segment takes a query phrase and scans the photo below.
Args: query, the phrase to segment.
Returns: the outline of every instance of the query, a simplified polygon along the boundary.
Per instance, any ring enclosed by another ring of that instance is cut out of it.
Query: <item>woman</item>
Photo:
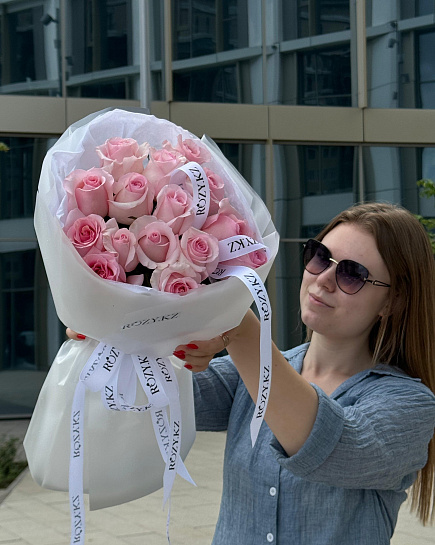
[[[424,523],[431,518],[435,457],[433,436],[435,421],[435,331],[435,265],[427,235],[411,214],[401,208],[387,204],[363,204],[339,214],[314,240],[309,240],[304,249],[305,270],[300,291],[301,317],[308,330],[308,343],[283,353],[273,346],[273,371],[268,408],[255,447],[251,448],[249,426],[257,393],[259,368],[259,322],[250,310],[238,327],[217,338],[178,346],[175,352],[195,374],[195,401],[198,430],[227,430],[222,503],[214,540],[214,545],[277,543],[281,545],[387,545],[393,533],[399,509],[413,481],[413,503]],[[211,360],[222,347],[223,340],[228,342],[229,357]]]

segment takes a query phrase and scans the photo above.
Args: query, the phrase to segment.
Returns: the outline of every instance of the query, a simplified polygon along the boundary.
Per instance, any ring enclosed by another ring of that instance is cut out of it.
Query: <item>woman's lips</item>
[[[328,304],[320,297],[313,294],[309,293],[309,297],[310,299],[314,304],[330,308],[332,308],[332,306]]]

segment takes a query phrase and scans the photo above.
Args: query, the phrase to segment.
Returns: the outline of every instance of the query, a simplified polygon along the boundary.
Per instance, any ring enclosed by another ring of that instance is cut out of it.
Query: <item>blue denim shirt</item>
[[[406,498],[406,490],[415,479],[417,470],[425,465],[427,458],[427,446],[434,432],[435,420],[435,396],[417,379],[410,378],[398,369],[385,365],[361,372],[348,379],[329,396],[316,386],[319,402],[317,417],[310,436],[297,454],[288,457],[264,421],[255,448],[251,447],[249,426],[255,406],[229,357],[214,360],[207,370],[194,376],[195,405],[198,430],[218,431],[227,430],[222,500],[213,545],[261,545],[271,543],[281,545],[385,545],[390,543],[400,506]],[[283,353],[290,363],[300,373],[308,344]]]

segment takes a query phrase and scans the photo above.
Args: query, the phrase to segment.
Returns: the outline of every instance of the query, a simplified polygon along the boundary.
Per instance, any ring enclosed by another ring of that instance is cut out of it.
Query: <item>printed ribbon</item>
[[[192,205],[195,213],[195,217],[193,225],[196,229],[201,229],[208,216],[210,204],[210,189],[208,179],[202,167],[197,162],[190,162],[175,169],[171,176],[171,183],[181,186],[182,188],[186,190],[186,174],[192,183],[193,197]]]
[[[86,389],[101,393],[102,402],[107,409],[118,411],[144,412],[150,411],[156,438],[165,466],[163,481],[164,494],[163,507],[169,500],[176,473],[195,486],[180,456],[181,434],[181,409],[177,379],[171,363],[167,358],[152,358],[141,355],[128,355],[113,347],[100,342],[86,363],[81,373],[74,395],[71,416],[71,442],[69,480],[69,485],[71,520],[71,545],[84,545],[85,533],[85,514],[83,497],[84,435],[84,406]],[[134,405],[137,391],[137,378],[148,399],[148,405]],[[170,508],[168,508],[167,533],[169,543],[169,528]],[[167,411],[169,405],[171,421],[169,424]]]
[[[242,266],[226,266],[225,261],[241,256],[256,250],[263,249],[268,253],[267,247],[248,236],[234,236],[219,242],[220,254],[219,254],[221,262],[210,276],[214,279],[220,279],[232,276],[239,278],[249,289],[256,304],[260,318],[260,362],[259,385],[256,403],[250,429],[252,446],[254,446],[264,417],[268,402],[270,390],[272,369],[271,313],[271,306],[266,289],[261,279],[253,269]]]

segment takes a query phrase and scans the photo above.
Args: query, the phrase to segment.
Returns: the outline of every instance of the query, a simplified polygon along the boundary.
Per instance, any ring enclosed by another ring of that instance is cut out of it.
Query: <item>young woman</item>
[[[206,341],[196,341],[177,347],[177,353],[183,352],[187,367],[195,372],[195,396],[197,428],[201,430],[227,430],[222,504],[214,541],[214,545],[276,543],[280,545],[382,545],[390,543],[400,506],[407,496],[406,491],[413,483],[413,504],[424,523],[430,519],[434,480],[435,370],[435,264],[428,238],[419,222],[407,211],[394,205],[373,203],[356,206],[340,214],[313,240],[308,241],[304,249],[304,273],[300,293],[301,317],[308,330],[309,343],[283,353],[273,346],[273,369],[269,403],[263,425],[255,447],[251,448],[249,426],[257,394],[259,365],[259,321],[249,310],[239,327],[227,332],[229,357],[215,360],[208,366],[213,354],[222,349],[222,337]]]
[[[249,427],[257,394],[259,369],[259,321],[249,310],[238,327],[209,341],[194,341],[177,347],[176,353],[194,373],[196,418],[198,430],[227,430],[221,509],[213,545],[276,543],[280,545],[387,545],[392,537],[400,506],[407,496],[406,491],[413,483],[413,504],[424,523],[431,518],[434,478],[435,454],[433,437],[435,421],[435,265],[427,235],[414,217],[404,209],[392,205],[371,203],[356,206],[340,214],[313,240],[309,240],[304,248],[304,273],[300,293],[301,317],[308,330],[308,343],[283,353],[273,346],[273,371],[268,408],[255,447],[251,447]],[[211,360],[223,347],[227,343],[228,357]]]

